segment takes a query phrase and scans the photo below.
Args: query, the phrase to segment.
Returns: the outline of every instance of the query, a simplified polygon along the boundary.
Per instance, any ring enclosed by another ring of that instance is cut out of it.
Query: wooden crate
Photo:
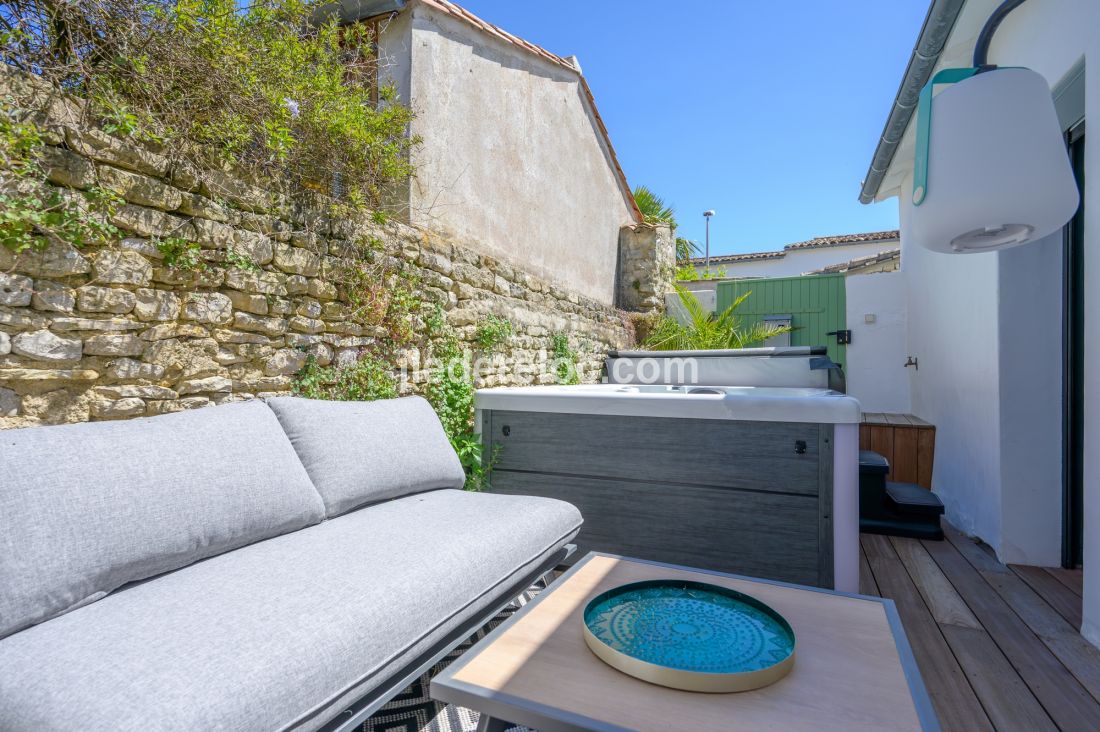
[[[906,414],[864,413],[860,431],[860,448],[877,452],[885,456],[889,462],[891,470],[887,477],[888,480],[912,483],[931,489],[932,482],[935,436],[935,426],[915,416]]]

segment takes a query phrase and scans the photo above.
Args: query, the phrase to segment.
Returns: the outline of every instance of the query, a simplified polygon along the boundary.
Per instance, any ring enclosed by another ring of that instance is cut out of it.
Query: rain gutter
[[[931,77],[957,19],[966,0],[933,0],[926,17],[862,186],[859,198],[860,202],[866,204],[874,201],[908,125],[916,110],[920,92]]]

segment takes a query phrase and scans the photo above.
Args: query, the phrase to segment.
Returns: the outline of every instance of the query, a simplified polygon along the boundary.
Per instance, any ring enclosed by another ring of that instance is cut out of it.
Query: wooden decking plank
[[[982,629],[981,625],[935,562],[918,540],[891,536],[891,543],[931,612],[934,619],[941,625],[954,625],[974,629]]]
[[[907,416],[908,415],[893,413],[884,413],[883,416],[887,424],[901,426],[910,426],[911,423]]]
[[[964,535],[945,521],[941,523],[947,540],[976,568],[983,571],[1009,573],[1009,569],[998,561],[994,555],[973,539]]]
[[[998,730],[1057,730],[1056,725],[986,631],[953,625],[941,625],[940,629],[969,680],[989,718]]]
[[[1075,630],[1079,631],[1082,623],[1082,599],[1045,569],[1038,567],[1019,565],[1009,565],[1009,567],[1068,622]]]
[[[861,544],[859,554],[859,590],[860,594],[875,596],[881,596],[873,574],[868,563],[866,555]]]
[[[993,560],[972,541],[952,531],[948,533],[956,538],[951,541],[924,541],[924,546],[1012,665],[1059,727],[1068,730],[1100,728],[1100,705],[1007,603],[986,579],[991,576],[1015,577],[1007,568]],[[978,568],[992,565],[999,567],[1001,571],[979,572]]]
[[[1083,572],[1079,569],[1048,568],[1044,570],[1057,579],[1078,596],[1082,596],[1083,592]]]
[[[1005,601],[1096,700],[1100,703],[1100,651],[1085,639],[1056,611],[1038,594],[1018,576],[1013,573],[1003,574],[991,574],[985,578]]]
[[[944,730],[992,730],[993,727],[948,644],[887,537],[864,534],[862,538],[868,563],[883,596],[894,600],[940,723]]]

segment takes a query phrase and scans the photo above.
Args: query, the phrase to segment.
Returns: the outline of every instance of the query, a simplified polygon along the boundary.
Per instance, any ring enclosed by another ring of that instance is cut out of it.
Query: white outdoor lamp
[[[993,67],[983,63],[989,39],[997,24],[993,24],[979,41],[974,68],[946,69],[936,74],[923,89],[919,98],[910,237],[926,249],[948,253],[973,253],[997,250],[1036,241],[1058,230],[1070,220],[1078,207],[1079,195],[1049,87],[1041,75],[1027,68]],[[932,87],[938,84],[952,84],[933,98]]]

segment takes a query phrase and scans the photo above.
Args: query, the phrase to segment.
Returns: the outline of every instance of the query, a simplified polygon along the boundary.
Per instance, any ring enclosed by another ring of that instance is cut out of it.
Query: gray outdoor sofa
[[[289,398],[245,402],[144,419],[0,431],[0,731],[72,730],[311,730],[355,724],[380,707],[568,553],[582,518],[573,506],[556,500],[462,491],[463,470],[429,405],[418,397],[367,403],[338,403]]]

